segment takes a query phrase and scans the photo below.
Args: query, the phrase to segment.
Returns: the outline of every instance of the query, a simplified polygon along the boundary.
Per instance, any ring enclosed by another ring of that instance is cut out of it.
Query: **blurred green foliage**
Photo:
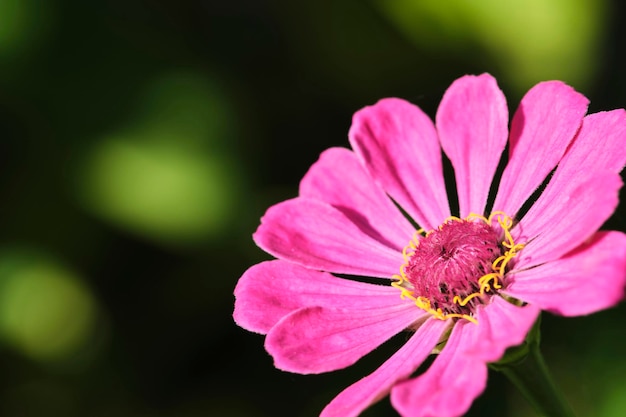
[[[236,122],[226,96],[199,75],[183,74],[164,74],[149,86],[147,94],[140,100],[140,110],[130,127],[97,141],[77,176],[80,180],[79,192],[90,210],[121,226],[166,243],[178,243],[197,240],[225,232],[235,219],[237,199],[242,189],[243,180],[228,149],[227,140],[232,139]]]
[[[607,24],[607,2],[603,0],[488,0],[479,1],[453,0],[444,2],[433,0],[407,0],[385,1],[377,1],[378,6],[410,39],[423,48],[438,49],[445,53],[463,54],[468,48],[476,45],[483,49],[502,71],[505,80],[521,93],[538,80],[559,79],[580,87],[586,87],[597,70],[601,49],[601,42],[606,35],[602,30]]]
[[[314,416],[336,393],[379,365],[403,340],[400,335],[350,369],[328,375],[302,376],[278,372],[263,349],[263,339],[236,327],[232,321],[232,290],[243,270],[268,256],[255,246],[250,237],[267,206],[296,195],[298,181],[324,148],[349,145],[346,138],[353,112],[386,96],[401,96],[419,105],[432,116],[446,87],[459,75],[488,71],[497,77],[513,109],[524,91],[544,79],[562,78],[592,99],[592,111],[625,106],[626,90],[623,43],[626,38],[624,4],[616,0],[472,1],[359,0],[306,2],[237,0],[229,1],[108,0],[100,3],[75,0],[0,0],[0,188],[3,198],[0,214],[0,416],[184,416]],[[581,415],[605,416],[625,414],[621,327],[626,309],[622,306],[588,318],[545,317],[543,337],[547,359]],[[531,415],[521,399],[499,375],[491,375],[487,392],[475,402],[469,416]],[[387,399],[366,411],[365,416],[393,415]],[[624,208],[605,226],[624,230]]]
[[[3,253],[0,257],[0,332],[3,340],[25,355],[35,360],[47,361],[52,360],[62,360],[75,354],[88,345],[87,341],[94,335],[97,307],[92,295],[79,278],[69,271],[40,255],[27,253],[13,250]]]
[[[7,58],[25,53],[30,49],[35,42],[41,41],[53,20],[52,17],[52,11],[53,7],[47,2],[35,0],[3,0],[0,4],[0,59]]]

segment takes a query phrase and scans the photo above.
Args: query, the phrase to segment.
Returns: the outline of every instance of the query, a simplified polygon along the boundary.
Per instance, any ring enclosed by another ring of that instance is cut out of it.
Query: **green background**
[[[353,112],[384,97],[397,96],[413,101],[433,117],[443,92],[453,80],[467,73],[489,72],[497,78],[513,112],[524,92],[540,80],[562,79],[591,99],[591,112],[623,107],[626,101],[625,4],[617,0],[356,0],[301,2],[285,0],[184,1],[152,0],[0,0],[0,331],[0,416],[161,417],[229,416],[282,417],[314,416],[342,389],[375,368],[403,340],[401,335],[351,368],[327,375],[303,376],[276,371],[263,348],[263,338],[239,328],[232,322],[233,289],[239,276],[252,264],[268,258],[250,239],[260,217],[268,206],[296,195],[298,181],[323,150],[331,146],[348,146],[347,133]],[[622,339],[626,307],[622,306],[589,317],[568,319],[544,315],[543,346],[548,362],[580,416],[620,416],[626,414],[626,340]],[[491,374],[487,391],[475,402],[469,416],[529,416],[534,414],[503,377]],[[364,414],[371,417],[395,415],[386,398]],[[623,205],[604,228],[626,229]]]

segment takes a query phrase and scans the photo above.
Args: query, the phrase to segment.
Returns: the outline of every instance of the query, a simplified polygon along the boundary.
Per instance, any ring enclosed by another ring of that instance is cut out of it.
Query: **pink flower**
[[[445,93],[436,115],[436,125],[417,107],[401,99],[385,99],[356,113],[348,136],[353,150],[334,148],[325,151],[301,181],[298,197],[269,208],[253,238],[258,246],[279,259],[255,265],[245,272],[236,287],[235,322],[249,330],[266,335],[265,346],[279,369],[304,374],[328,372],[349,366],[404,329],[412,333],[406,344],[376,370],[344,390],[325,407],[321,416],[354,417],[390,392],[392,404],[402,416],[461,416],[486,386],[487,363],[499,360],[507,348],[521,343],[542,309],[565,316],[584,315],[610,307],[622,300],[626,277],[626,234],[614,231],[597,231],[616,209],[621,181],[619,173],[626,162],[626,114],[623,109],[586,115],[588,99],[557,80],[538,84],[525,95],[508,129],[508,112],[505,99],[494,78],[485,74],[458,78]],[[455,171],[460,216],[451,217],[442,170],[441,148],[449,158]],[[486,213],[489,190],[508,139],[508,162],[497,187],[493,209]],[[439,343],[446,345],[423,375],[410,377]],[[519,210],[554,169],[553,174],[541,195],[525,214]],[[380,278],[380,286],[332,275],[343,274]],[[423,230],[417,231],[397,207],[401,207]]]

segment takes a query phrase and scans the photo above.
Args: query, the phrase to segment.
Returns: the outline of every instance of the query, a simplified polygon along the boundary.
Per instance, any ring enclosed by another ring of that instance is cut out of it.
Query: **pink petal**
[[[519,307],[512,304],[500,297],[493,297],[490,304],[478,310],[476,316],[479,325],[469,329],[475,333],[473,342],[463,347],[463,351],[472,356],[485,362],[494,362],[500,359],[507,348],[521,344],[539,315],[540,309],[536,306],[528,305],[523,307]]]
[[[487,367],[485,363],[462,352],[463,346],[472,342],[474,335],[470,328],[476,326],[472,323],[465,321],[456,323],[445,347],[427,371],[416,378],[399,383],[392,388],[391,395],[391,401],[395,409],[404,417],[457,417],[463,415],[470,407],[475,398],[482,393],[486,385],[487,375]]]
[[[363,232],[397,250],[402,251],[413,235],[415,229],[380,188],[374,182],[362,167],[354,153],[344,148],[331,148],[323,153],[318,161],[313,165],[300,183],[300,196],[321,200],[330,204],[339,210],[360,228]]]
[[[523,98],[511,124],[509,161],[504,171],[494,205],[494,210],[500,210],[514,217],[527,198],[535,191],[561,159],[569,144],[576,134],[586,113],[589,102],[587,98],[562,82],[550,81],[537,84]]]
[[[450,322],[434,319],[430,319],[423,323],[407,343],[373,373],[355,383],[343,391],[328,404],[319,417],[353,417],[357,416],[368,407],[388,394],[393,385],[398,381],[408,378],[426,358],[437,343],[441,335]]]
[[[552,180],[557,188],[571,183],[582,182],[595,175],[598,170],[604,170],[616,173],[620,172],[626,163],[626,121],[626,111],[619,109],[614,111],[595,113],[585,117],[579,133],[567,152],[555,173]]]
[[[478,325],[464,321],[457,322],[444,349],[427,371],[418,377],[396,385],[392,390],[392,404],[405,417],[424,417],[429,416],[454,417],[463,415],[470,407],[473,401],[486,387],[487,370],[486,363],[495,361],[501,358],[507,348],[518,345],[524,341],[526,335],[541,311],[535,306],[517,307],[498,297],[493,297],[491,303],[478,310],[476,316]]]
[[[551,247],[552,251],[556,250],[556,257],[551,251],[533,260],[527,259],[533,265],[556,258],[574,248],[594,233],[613,212],[617,204],[614,188],[618,188],[622,185],[618,177],[608,179],[608,184],[603,184],[601,177],[610,177],[610,173],[619,173],[626,162],[626,112],[621,109],[608,112],[596,113],[585,117],[579,133],[560,163],[546,189],[520,222],[515,233],[520,234],[529,239],[541,233],[546,236],[545,241],[556,235],[572,241],[564,248]],[[575,199],[577,205],[585,204],[581,207],[583,224],[570,213],[570,198]],[[537,252],[546,248],[529,244],[524,251],[526,255],[530,252]],[[555,220],[559,224],[558,217],[561,217],[561,227],[554,229]],[[519,261],[518,266],[526,266],[527,262]],[[593,184],[599,184],[599,189]],[[584,226],[582,232],[579,226]],[[584,219],[593,218],[593,221]]]
[[[433,123],[419,108],[401,99],[391,98],[381,100],[373,106],[366,107],[355,114],[349,134],[350,142],[358,157],[374,179],[379,182],[382,187],[419,225],[427,230],[433,229],[446,219],[450,214],[442,171],[441,152]]]
[[[331,272],[390,278],[398,272],[403,260],[401,252],[378,241],[366,234],[344,214],[330,205],[318,200],[297,198],[288,200],[270,207],[262,219],[259,227],[253,237],[259,247],[278,258],[287,260],[307,267]]]
[[[417,308],[411,300],[401,300],[399,294],[395,306],[378,307],[356,304],[351,308],[341,309],[318,307],[311,307],[300,309],[282,318],[269,332],[266,338],[265,347],[273,357],[277,368],[288,371],[304,374],[328,372],[349,366],[393,336],[428,314]]]
[[[445,93],[437,112],[436,123],[441,145],[453,165],[456,178],[460,210],[460,215],[464,217],[471,213],[483,214],[492,180],[508,138],[508,111],[506,101],[494,78],[488,74],[477,76],[465,76],[455,81]]]
[[[543,309],[566,316],[572,316],[590,314],[613,306],[623,299],[626,282],[626,235],[620,232],[598,232],[589,241],[560,259],[526,270],[514,273],[512,277],[513,281],[505,290],[507,294],[524,301],[535,304]]]
[[[335,277],[330,274],[309,269],[281,260],[273,260],[254,265],[246,271],[240,279],[235,289],[235,306],[233,316],[236,323],[247,330],[265,334],[282,318],[293,311],[309,306],[348,308],[356,303],[373,307],[392,307],[398,304],[399,290],[390,286],[368,284]]]
[[[555,184],[550,183],[541,197],[517,226],[515,232],[519,236],[518,243],[528,242],[526,246],[518,256],[516,268],[521,269],[536,265],[557,259],[582,243],[600,228],[603,223],[610,217],[618,205],[618,192],[622,184],[621,178],[618,174],[596,171],[595,176],[589,177],[584,183],[573,179],[571,185],[559,181]]]

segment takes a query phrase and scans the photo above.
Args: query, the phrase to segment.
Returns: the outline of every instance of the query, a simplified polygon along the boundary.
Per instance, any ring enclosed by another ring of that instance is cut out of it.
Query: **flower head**
[[[617,110],[586,115],[588,99],[557,80],[538,84],[525,95],[509,126],[507,103],[494,78],[487,74],[457,79],[446,92],[437,111],[436,125],[417,107],[401,99],[385,99],[356,113],[349,134],[353,151],[337,147],[325,151],[301,181],[298,197],[269,208],[254,236],[256,244],[279,259],[258,264],[247,270],[237,285],[234,319],[243,328],[267,335],[265,345],[279,369],[299,373],[321,373],[348,367],[402,330],[413,333],[406,343],[375,371],[344,390],[323,409],[322,416],[353,417],[390,392],[392,405],[404,416],[461,416],[486,386],[487,364],[499,360],[506,349],[521,343],[542,309],[565,316],[583,315],[611,307],[623,298],[626,279],[626,234],[614,231],[597,231],[618,206],[618,190],[623,185],[619,174],[626,162],[626,111]],[[454,167],[459,211],[452,216],[444,182],[441,149]],[[436,346],[441,351],[426,372],[410,377]],[[508,162],[498,182],[494,183],[495,172],[508,142]],[[344,274],[379,278],[377,283],[367,283],[345,278]],[[547,185],[536,201],[527,201],[545,181]],[[488,200],[490,188],[498,189],[492,204]]]

